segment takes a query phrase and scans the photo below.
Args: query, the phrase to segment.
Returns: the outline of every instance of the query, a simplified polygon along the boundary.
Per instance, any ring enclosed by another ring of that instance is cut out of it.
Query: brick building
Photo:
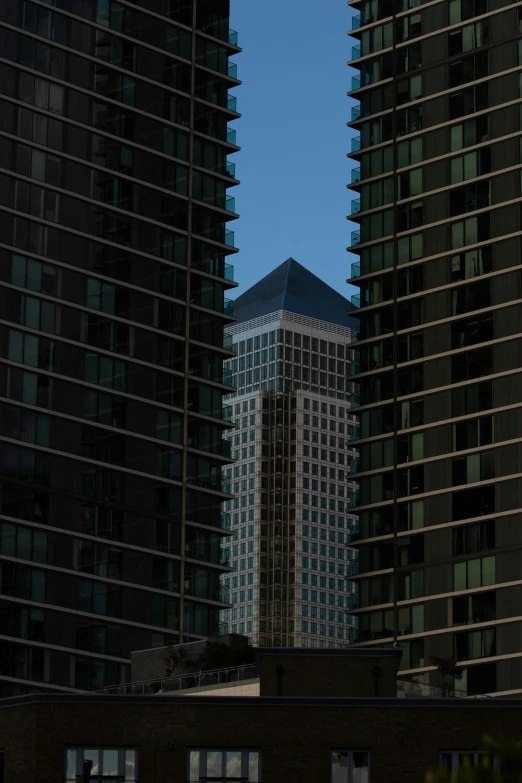
[[[476,763],[485,731],[515,737],[522,731],[522,701],[518,699],[399,698],[392,696],[365,697],[349,695],[350,687],[371,682],[377,668],[383,673],[384,693],[388,693],[399,662],[398,650],[268,650],[262,653],[260,681],[274,685],[282,668],[293,682],[291,695],[250,697],[198,696],[129,696],[86,694],[36,694],[0,700],[0,746],[3,750],[5,768],[3,781],[43,782],[50,781],[104,781],[158,783],[175,781],[239,780],[249,783],[333,781],[339,783],[417,783],[424,780],[425,771],[443,764],[454,766],[465,751]],[[322,689],[326,695],[334,682],[338,684],[338,696],[316,695]],[[320,675],[314,675],[314,657],[320,665]]]

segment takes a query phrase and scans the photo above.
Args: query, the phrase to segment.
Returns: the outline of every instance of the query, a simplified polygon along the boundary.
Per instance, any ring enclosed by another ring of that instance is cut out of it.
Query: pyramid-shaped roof
[[[358,320],[348,315],[348,311],[353,309],[351,303],[344,297],[295,260],[289,258],[241,295],[234,302],[234,315],[242,322],[257,318],[278,311],[283,310],[326,322],[351,328],[359,328]]]

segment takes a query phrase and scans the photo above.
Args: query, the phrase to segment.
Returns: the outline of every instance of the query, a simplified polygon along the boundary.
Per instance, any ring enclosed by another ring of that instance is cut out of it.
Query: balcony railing
[[[353,376],[359,374],[360,372],[360,362],[352,361],[349,365],[349,375]]]
[[[348,472],[351,476],[360,472],[360,460],[358,459],[352,459]]]
[[[234,266],[231,264],[224,264],[224,277],[227,281],[234,282]]]
[[[236,171],[236,164],[230,161],[226,161],[226,174],[231,177],[235,179]]]
[[[175,691],[181,691],[193,688],[200,688],[211,685],[218,685],[254,679],[258,677],[255,664],[246,664],[240,666],[189,673],[168,678],[144,681],[105,688],[96,692],[107,694],[130,695],[152,695]],[[89,778],[89,782],[95,778]]]
[[[346,597],[347,608],[352,610],[355,609],[359,608],[360,604],[360,601],[359,594],[355,593],[352,594]]]
[[[225,334],[223,338],[223,348],[226,350],[230,351],[234,351],[234,345],[233,340],[231,335],[229,335]],[[224,371],[224,375],[225,373],[226,372],[231,373],[231,371],[229,370]]]
[[[361,266],[360,268],[360,263],[352,263],[351,266],[351,278],[357,277],[360,276],[360,272]]]
[[[232,371],[228,369],[223,369],[222,383],[225,385],[231,387],[229,388],[234,388],[234,384],[233,375]],[[223,348],[229,350],[224,342]]]
[[[227,143],[232,145],[237,146],[236,141],[236,131],[235,129],[227,128],[227,135],[226,139]]]
[[[229,111],[236,112],[237,114],[237,98],[238,97],[229,95],[227,101],[227,107]]]
[[[360,308],[360,295],[358,294],[356,295],[352,295],[351,297],[351,301],[352,307],[356,308]]]
[[[233,45],[234,46],[238,46],[238,32],[234,30],[230,29],[229,28],[228,39],[229,44]]]
[[[360,75],[352,76],[352,83],[351,90],[353,91],[361,89],[361,85],[366,86],[373,82],[373,78],[370,73],[366,73],[362,79]]]
[[[359,45],[355,45],[357,46],[352,46],[351,57],[352,60],[359,59],[361,56],[361,46]]]
[[[235,236],[233,231],[229,229],[225,229],[225,244],[230,247],[234,247]]]
[[[352,106],[351,111],[351,120],[354,121],[358,120],[361,116],[361,107],[359,103],[358,105]]]
[[[351,576],[359,574],[359,564],[357,561],[353,561],[349,563],[348,563],[346,568],[346,572],[347,576]]]
[[[232,454],[232,445],[231,441],[223,439],[221,442],[221,454],[222,456],[227,458],[231,458]]]
[[[361,148],[361,138],[360,136],[356,136],[351,139],[351,150],[352,152],[356,152],[360,150]]]
[[[351,244],[352,246],[357,245],[361,242],[361,235],[360,231],[352,231],[351,234]]]
[[[230,592],[229,588],[224,585],[221,584],[219,587],[219,600],[224,603],[230,603]]]
[[[352,426],[351,429],[350,436],[350,440],[359,440],[360,438],[360,427],[358,426]]]
[[[352,17],[352,18],[351,30],[355,30],[358,29],[361,25],[361,14],[357,14]]]
[[[226,566],[230,566],[230,553],[229,549],[221,549],[220,552],[220,565]]]
[[[221,476],[221,484],[220,491],[223,493],[227,494],[231,494],[231,486],[232,486],[230,478],[223,476]]]
[[[360,167],[356,167],[358,168],[353,168],[351,171],[351,184],[353,184],[360,181],[361,177],[361,171]]]
[[[361,199],[359,198],[357,199],[353,199],[351,202],[351,215],[358,214],[361,210]]]
[[[230,212],[236,214],[235,203],[235,198],[227,195],[226,198],[225,205],[225,209]]]
[[[230,316],[233,316],[233,300],[226,298],[224,298],[223,309],[223,313]]]
[[[231,526],[231,514],[229,513],[223,513],[223,511],[220,515],[220,529],[228,530]]]
[[[228,76],[232,78],[237,79],[238,70],[237,67],[237,63],[230,61],[228,63]]]
[[[358,506],[359,504],[360,497],[359,492],[352,492],[348,494],[347,499],[347,508],[354,508]]]
[[[233,409],[231,405],[224,405],[222,409],[222,420],[228,422],[232,422],[233,414]]]

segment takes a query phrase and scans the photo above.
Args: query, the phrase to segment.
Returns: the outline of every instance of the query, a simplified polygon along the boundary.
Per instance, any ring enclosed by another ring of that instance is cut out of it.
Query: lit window
[[[241,781],[241,783],[257,783],[261,782],[260,765],[260,755],[258,751],[230,750],[226,751],[212,750],[190,750],[189,755],[189,783],[199,783],[203,781],[209,781],[218,780],[222,783],[229,781]]]
[[[367,751],[347,750],[338,750],[331,753],[331,779],[332,783],[369,783],[369,754]]]
[[[85,783],[92,781],[99,783],[105,779],[121,783],[138,781],[137,760],[136,751],[132,749],[116,748],[112,749],[82,748],[68,748],[66,752],[66,773],[65,778],[66,782]]]

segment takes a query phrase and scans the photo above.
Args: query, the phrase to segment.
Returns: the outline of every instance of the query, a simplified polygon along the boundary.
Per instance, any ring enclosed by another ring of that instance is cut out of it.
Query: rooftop
[[[352,303],[303,266],[293,258],[289,258],[241,295],[234,302],[234,316],[241,322],[252,320],[281,310],[349,328],[359,328],[359,323],[357,319],[348,315],[349,311],[353,310]]]

